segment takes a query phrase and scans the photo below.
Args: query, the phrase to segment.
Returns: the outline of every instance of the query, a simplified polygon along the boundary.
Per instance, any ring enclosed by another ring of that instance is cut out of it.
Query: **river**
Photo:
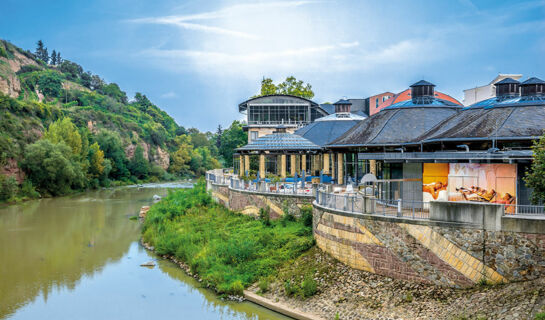
[[[188,276],[172,262],[160,258],[139,246],[140,222],[128,218],[137,214],[142,206],[151,204],[153,195],[165,196],[171,187],[183,187],[188,185],[159,184],[147,185],[143,188],[128,187],[100,190],[72,196],[38,200],[0,208],[0,319],[200,319],[289,319],[249,302],[229,302],[221,300],[211,291],[200,287],[198,282]],[[158,266],[153,268],[143,267],[139,265],[155,259]]]

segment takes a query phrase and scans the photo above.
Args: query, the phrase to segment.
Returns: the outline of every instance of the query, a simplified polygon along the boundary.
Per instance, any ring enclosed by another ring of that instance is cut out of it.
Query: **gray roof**
[[[431,129],[439,123],[460,111],[461,107],[449,106],[413,106],[406,108],[387,108],[371,116],[367,119],[359,123],[339,138],[328,145],[333,147],[356,146],[398,145],[414,141],[424,133]]]
[[[353,113],[358,113],[356,112],[360,111],[366,116],[368,116],[368,114],[364,112],[365,108],[365,103],[366,99],[361,99],[357,98],[359,99],[348,99],[352,104],[351,109]]]
[[[435,88],[435,85],[425,80],[421,80],[411,85],[410,87],[425,86],[434,86]]]
[[[545,84],[545,81],[542,80],[538,78],[534,77],[531,78],[527,79],[526,81],[522,82],[522,85],[541,84]]]
[[[321,147],[297,134],[285,133],[274,133],[267,135],[258,138],[246,145],[237,149],[239,151],[270,151],[311,150],[319,150]]]
[[[309,140],[315,144],[320,146],[324,146],[329,143],[333,141],[339,137],[362,120],[331,120],[329,121],[318,121],[310,124],[296,131],[295,134],[299,135]]]
[[[529,138],[541,136],[545,128],[545,104],[529,106],[514,106],[501,107],[473,108],[470,107],[446,120],[420,137],[419,140],[427,141],[454,140],[487,139],[500,139]]]
[[[500,81],[495,83],[495,85],[502,84],[519,84],[520,82],[511,78],[506,78]]]
[[[320,108],[321,108],[326,112],[329,114],[331,114],[335,113],[335,106],[332,104],[320,104]]]

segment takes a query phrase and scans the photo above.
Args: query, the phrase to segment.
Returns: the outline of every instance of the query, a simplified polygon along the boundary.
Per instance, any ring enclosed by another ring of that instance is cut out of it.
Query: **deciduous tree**
[[[528,187],[534,189],[532,190],[531,199],[532,203],[537,204],[545,201],[545,133],[538,141],[534,141],[534,144],[532,148],[533,152],[533,160],[532,164],[530,168],[526,173],[526,175],[524,179]]]

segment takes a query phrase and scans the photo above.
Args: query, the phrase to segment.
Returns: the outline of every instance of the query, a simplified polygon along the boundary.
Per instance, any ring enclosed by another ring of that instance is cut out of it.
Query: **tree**
[[[53,98],[53,97],[57,97],[60,95],[62,88],[62,80],[59,74],[54,71],[48,70],[41,73],[37,82],[39,89],[45,96]]]
[[[49,56],[48,50],[49,49],[45,48],[43,53],[43,57],[42,60],[47,64],[49,64],[50,57]]]
[[[56,62],[58,66],[60,64],[63,62],[63,58],[62,60],[60,52],[57,52]]]
[[[104,152],[100,148],[97,142],[94,142],[89,148],[89,152],[88,157],[90,166],[89,167],[89,176],[92,178],[97,178],[101,177],[104,172],[105,166]]]
[[[47,192],[53,195],[60,195],[68,193],[72,188],[79,189],[83,187],[85,179],[84,174],[79,163],[74,159],[71,149],[64,142],[54,143],[46,139],[42,139],[35,143],[27,146],[21,165],[28,177],[39,190]]]
[[[191,138],[186,134],[175,137],[174,141],[177,146],[177,150],[171,155],[169,171],[174,174],[186,176],[191,174],[190,169],[191,156],[193,151],[193,147],[191,144]]]
[[[131,160],[129,161],[128,168],[132,175],[138,178],[138,179],[142,179],[146,178],[148,174],[150,169],[148,160],[144,158],[143,152],[143,148],[139,145],[135,148],[135,152]]]
[[[45,48],[42,40],[38,40],[35,54],[37,58],[47,63],[48,62],[48,58],[47,49]]]
[[[13,177],[4,175],[5,174],[0,174],[0,201],[5,201],[10,199],[17,193],[18,187],[17,181]]]
[[[82,140],[81,136],[76,127],[72,122],[70,118],[66,117],[53,122],[45,132],[43,138],[48,140],[54,143],[58,143],[63,142],[71,148],[73,155],[80,156],[82,152]]]
[[[67,60],[65,60],[60,63],[59,70],[66,75],[67,79],[71,81],[76,81],[80,78],[82,73],[83,73],[83,69],[79,64],[71,62]],[[58,60],[57,63],[59,64]]]
[[[221,137],[223,133],[223,131],[221,125],[218,125],[218,128],[216,134],[216,146],[218,149],[219,150],[221,146]]]
[[[101,130],[98,134],[95,139],[99,145],[101,150],[103,150],[105,157],[111,161],[111,167],[110,176],[114,179],[123,179],[129,177],[129,172],[127,166],[128,161],[125,154],[124,150],[122,146],[121,139],[118,134],[112,131],[106,130]]]
[[[303,80],[298,80],[293,76],[288,76],[284,82],[275,85],[271,78],[263,78],[261,84],[261,90],[259,96],[275,94],[281,94],[292,95],[310,99],[314,97],[314,93],[310,84],[304,84]]]
[[[243,131],[242,124],[238,121],[234,121],[229,128],[223,131],[221,138],[221,146],[219,149],[219,153],[223,159],[224,163],[231,163],[233,155],[235,149],[244,145],[247,143],[248,139],[247,133]]]
[[[53,50],[51,56],[51,60],[50,58],[51,65],[57,65],[57,55],[55,50]]]
[[[275,94],[277,93],[277,88],[275,84],[273,83],[272,79],[268,78],[263,78],[261,84],[261,90],[260,94],[261,96]]]
[[[526,175],[524,179],[528,187],[533,189],[531,196],[531,200],[533,204],[539,204],[545,200],[545,133],[538,141],[534,141],[532,148],[533,152],[533,160],[530,169],[526,173]]]

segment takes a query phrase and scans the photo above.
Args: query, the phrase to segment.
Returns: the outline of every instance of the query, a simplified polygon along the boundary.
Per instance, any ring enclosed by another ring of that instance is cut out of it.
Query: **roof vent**
[[[273,133],[287,133],[287,127],[282,124],[276,127],[276,131]]]
[[[426,97],[433,98],[435,94],[434,89],[435,85],[431,83],[424,80],[421,80],[417,82],[410,86],[411,90],[411,96],[413,100],[422,97]]]
[[[519,92],[520,82],[511,78],[506,78],[496,83],[495,82],[496,92],[496,96],[498,100],[502,100],[519,96]]]
[[[521,95],[524,96],[545,96],[545,81],[542,80],[535,77],[533,77],[521,83],[520,88],[521,86]]]
[[[349,100],[345,99],[340,99],[340,100],[334,103],[335,109],[335,113],[338,114],[349,114],[351,111],[351,107],[352,103]]]

